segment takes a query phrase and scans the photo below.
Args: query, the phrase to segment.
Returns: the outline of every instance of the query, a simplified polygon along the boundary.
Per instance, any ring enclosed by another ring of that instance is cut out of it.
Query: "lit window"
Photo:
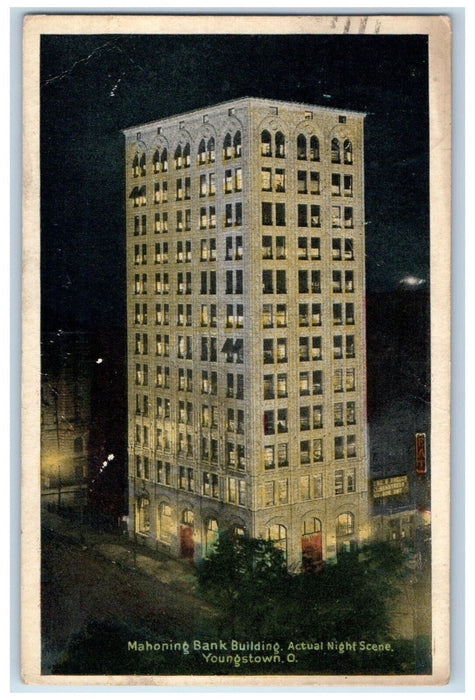
[[[306,160],[307,156],[307,150],[306,139],[304,135],[303,134],[299,134],[297,138],[297,158],[300,160]]]
[[[277,131],[275,138],[275,145],[276,147],[275,154],[277,158],[285,158],[285,138],[281,131]]]
[[[334,163],[340,163],[341,161],[340,150],[340,144],[338,139],[334,138],[331,143],[331,162]]]
[[[270,133],[265,129],[261,134],[261,156],[272,156],[272,142]]]

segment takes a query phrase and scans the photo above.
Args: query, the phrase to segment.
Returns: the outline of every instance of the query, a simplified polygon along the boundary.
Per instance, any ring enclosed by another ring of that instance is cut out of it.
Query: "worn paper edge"
[[[327,15],[274,16],[228,15],[53,15],[26,15],[24,23],[23,64],[23,146],[22,375],[21,409],[22,413],[21,592],[21,635],[22,679],[24,683],[43,685],[130,685],[175,686],[231,685],[360,686],[443,685],[449,681],[450,667],[449,600],[450,545],[450,302],[451,158],[451,29],[449,17],[441,15]],[[192,676],[63,676],[41,674],[40,649],[40,217],[39,124],[39,51],[41,34],[204,34],[236,33],[257,34],[427,34],[429,38],[429,98],[430,108],[431,358],[432,584],[433,636],[433,669],[431,675],[419,676]]]

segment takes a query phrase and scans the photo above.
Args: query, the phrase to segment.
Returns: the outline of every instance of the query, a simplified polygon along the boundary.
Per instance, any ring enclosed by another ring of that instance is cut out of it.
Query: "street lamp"
[[[57,506],[58,512],[60,511],[61,507],[61,465],[58,465],[58,499]]]

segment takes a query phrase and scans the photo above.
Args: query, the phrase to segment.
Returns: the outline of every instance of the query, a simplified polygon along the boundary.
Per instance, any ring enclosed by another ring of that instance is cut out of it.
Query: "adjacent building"
[[[363,113],[254,98],[245,98],[125,129],[127,273],[129,530],[150,545],[193,560],[202,557],[222,530],[269,539],[284,550],[288,563],[312,568],[369,536],[367,431],[365,373]]]
[[[90,355],[90,337],[87,333],[77,332],[66,332],[61,330],[44,334],[41,350],[42,360],[41,387],[41,492],[44,501],[54,502],[58,505],[77,500],[86,490],[87,482],[89,437],[91,426],[91,389],[92,377]]]

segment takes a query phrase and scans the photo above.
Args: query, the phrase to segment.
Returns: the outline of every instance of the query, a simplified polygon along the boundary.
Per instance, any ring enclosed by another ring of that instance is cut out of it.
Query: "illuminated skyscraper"
[[[270,539],[285,551],[288,563],[312,567],[368,536],[368,471],[365,379],[363,113],[253,98],[245,98],[126,129],[128,377],[128,433],[130,529],[148,544],[191,559],[199,559],[222,530]]]

